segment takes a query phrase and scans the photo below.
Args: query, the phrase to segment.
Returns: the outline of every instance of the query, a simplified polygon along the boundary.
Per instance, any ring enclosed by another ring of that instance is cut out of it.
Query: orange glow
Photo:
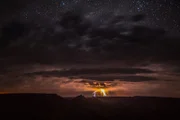
[[[0,92],[0,94],[8,94],[8,92]]]
[[[105,90],[104,89],[100,89],[100,90],[103,95],[103,96],[107,96]]]
[[[93,97],[102,96],[104,97],[107,96],[107,90],[100,88],[102,89],[99,89],[93,92]]]

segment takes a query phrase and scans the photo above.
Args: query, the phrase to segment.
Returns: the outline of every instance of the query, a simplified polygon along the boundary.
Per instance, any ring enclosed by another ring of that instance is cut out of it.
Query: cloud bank
[[[31,22],[13,21],[3,26],[0,39],[0,65],[2,66],[0,70],[0,92],[44,92],[57,93],[66,96],[76,95],[81,93],[90,96],[92,92],[100,87],[108,89],[111,95],[126,96],[140,95],[165,96],[180,97],[180,92],[178,85],[180,84],[178,80],[179,76],[179,58],[178,54],[180,51],[179,46],[180,44],[179,39],[168,35],[168,32],[160,28],[150,28],[139,23],[147,17],[142,14],[128,16],[113,14],[112,13],[110,18],[105,15],[95,17],[90,13],[82,13],[71,11],[67,11],[61,14],[58,20],[52,22],[51,25],[41,25],[35,22]]]

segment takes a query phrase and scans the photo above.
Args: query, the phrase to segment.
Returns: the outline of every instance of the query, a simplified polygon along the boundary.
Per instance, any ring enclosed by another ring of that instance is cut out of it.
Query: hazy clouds
[[[35,22],[27,22],[13,21],[3,26],[1,31],[0,46],[1,50],[0,61],[1,68],[0,73],[0,92],[51,92],[63,95],[74,95],[82,93],[89,95],[99,87],[103,87],[107,89],[111,92],[111,95],[147,95],[170,96],[180,97],[179,86],[180,84],[178,80],[179,76],[179,58],[178,54],[180,51],[179,47],[180,43],[178,38],[168,36],[168,32],[160,28],[150,28],[138,23],[145,19],[144,14],[140,14],[129,16],[111,14],[111,17],[101,16],[97,19],[91,16],[91,12],[87,18],[87,15],[77,12],[69,11],[59,15],[61,16],[58,20],[47,25],[40,25]]]

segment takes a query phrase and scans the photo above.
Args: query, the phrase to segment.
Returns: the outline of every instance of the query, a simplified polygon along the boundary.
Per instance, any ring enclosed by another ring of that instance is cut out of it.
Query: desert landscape
[[[135,96],[137,97],[89,97],[87,98],[82,95],[76,97],[68,98],[64,98],[59,96],[55,94],[26,94],[6,94],[0,95],[1,117],[5,119],[10,119],[10,118],[22,120],[26,119],[27,120],[37,119],[42,120],[55,120],[78,119],[84,119],[88,120],[97,119],[102,120],[133,119],[137,120],[141,119],[152,120],[166,119],[166,118],[170,119],[179,118],[180,99],[172,98],[145,97]]]

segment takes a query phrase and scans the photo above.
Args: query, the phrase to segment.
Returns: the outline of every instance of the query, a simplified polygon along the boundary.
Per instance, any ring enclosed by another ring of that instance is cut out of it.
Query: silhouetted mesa
[[[61,119],[61,120],[65,119],[69,119],[72,117],[75,119],[89,119],[87,120],[94,119],[104,120],[111,119],[131,119],[129,118],[138,119],[147,119],[152,120],[170,118],[179,117],[178,113],[180,109],[180,99],[176,98],[169,98],[147,97],[117,97],[87,98],[81,95],[71,99],[61,97],[55,94],[4,94],[0,95],[1,117],[10,118],[13,114],[13,118],[22,119],[26,118],[27,120],[34,119],[45,120]]]

